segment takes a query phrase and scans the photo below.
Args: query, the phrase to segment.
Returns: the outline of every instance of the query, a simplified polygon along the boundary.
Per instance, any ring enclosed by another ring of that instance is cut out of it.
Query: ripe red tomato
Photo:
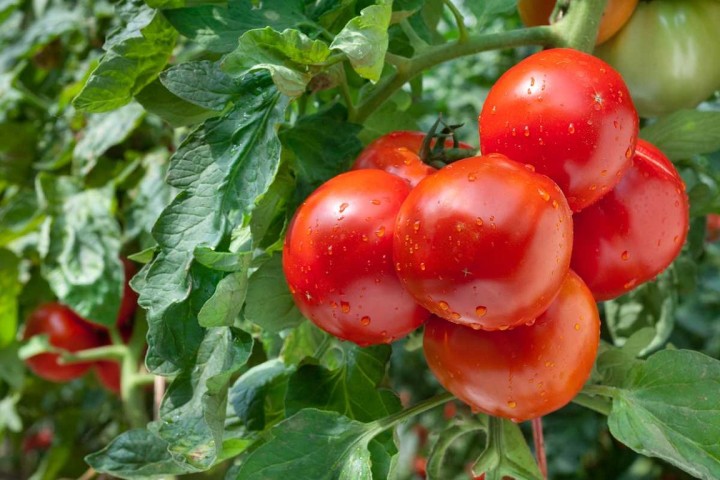
[[[340,338],[352,341],[362,346],[380,343],[388,343],[410,332],[422,324],[429,314],[421,308],[403,288],[394,271],[392,261],[392,242],[395,218],[402,202],[410,191],[408,183],[400,178],[380,170],[367,169],[348,172],[333,178],[314,191],[296,212],[285,239],[283,254],[283,268],[292,294],[300,311],[321,328]]]
[[[34,432],[28,433],[23,437],[22,448],[23,453],[28,453],[37,450],[46,450],[51,447],[54,439],[54,432],[49,426],[45,426]]]
[[[639,0],[608,0],[600,22],[596,44],[602,43],[617,33],[628,20],[632,14]],[[556,5],[556,0],[518,0],[518,10],[523,23],[527,26],[547,25],[551,14]]]
[[[119,395],[121,390],[121,372],[119,363],[115,361],[99,361],[95,363],[94,368],[96,375],[99,381],[106,389]]]
[[[72,352],[94,348],[101,345],[101,341],[91,324],[87,322],[66,306],[56,303],[52,303],[41,306],[33,311],[26,322],[24,336],[25,340],[35,335],[44,334],[48,335],[49,343],[54,346]],[[25,359],[28,366],[37,376],[51,381],[62,382],[80,377],[91,367],[92,363],[84,363],[58,364],[59,355],[52,353],[44,353]]]
[[[595,359],[599,343],[600,323],[597,308],[591,293],[579,277],[570,270],[557,297],[548,310],[538,317],[534,325],[518,327],[512,330],[491,332],[475,330],[434,317],[427,322],[424,335],[424,351],[429,367],[445,388],[476,410],[517,421],[522,421],[539,417],[563,407],[578,393],[589,376]]]
[[[709,242],[714,242],[720,239],[720,214],[708,214],[706,222],[706,240]]]
[[[126,258],[122,258],[121,260],[123,264],[125,280],[123,293],[117,319],[117,325],[120,330],[132,330],[133,317],[137,308],[138,294],[130,288],[129,281],[137,272],[136,265]]]
[[[436,315],[450,321],[488,330],[505,329],[531,321],[548,307],[559,290],[568,270],[572,247],[572,223],[571,212],[561,191],[549,178],[534,172],[500,154],[493,154],[461,160],[442,169],[416,186],[403,204],[397,217],[393,253],[397,272],[405,287],[419,303]]]
[[[419,155],[426,133],[416,131],[395,131],[380,137],[372,142],[362,151],[353,164],[352,169],[380,169],[405,179],[414,187],[419,181],[437,170],[433,167],[424,163]],[[459,148],[474,150],[476,149],[470,145],[459,141]],[[446,148],[452,147],[453,143],[448,139],[445,143]],[[434,138],[431,143],[431,148],[435,143]]]
[[[689,207],[684,183],[673,165],[661,151],[647,141],[639,140],[634,155],[632,165],[615,189],[597,203],[574,216],[575,245],[572,260],[572,267],[585,281],[597,300],[607,300],[623,294],[640,284],[653,278],[667,267],[679,253],[687,236],[689,220]]]
[[[638,132],[638,117],[626,86],[619,74],[606,63],[590,55],[570,49],[553,49],[540,52],[525,59],[510,69],[498,80],[490,91],[479,118],[481,151],[485,153],[501,153],[516,161],[533,165],[537,171],[550,177],[561,187],[572,210],[577,212],[596,201],[615,186],[630,163]]]

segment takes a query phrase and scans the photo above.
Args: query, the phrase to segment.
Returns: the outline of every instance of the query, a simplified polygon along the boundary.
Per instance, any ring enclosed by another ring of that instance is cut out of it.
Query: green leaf
[[[197,353],[195,368],[182,372],[172,383],[164,396],[160,411],[160,421],[154,427],[158,435],[168,442],[168,449],[176,459],[180,457],[187,464],[198,470],[205,470],[211,467],[222,451],[223,435],[229,383],[230,379],[247,361],[252,350],[253,340],[251,336],[243,331],[231,328],[214,328],[208,330]]]
[[[299,324],[304,318],[296,307],[284,277],[280,255],[275,255],[259,267],[250,277],[246,299],[245,318],[261,327],[266,331],[276,333]]]
[[[80,176],[86,176],[95,166],[99,157],[111,147],[124,141],[139,124],[144,116],[143,108],[135,103],[131,103],[112,112],[89,115],[87,121],[88,127],[82,132],[82,136],[75,146],[73,153],[73,171]]]
[[[123,479],[137,479],[157,477],[163,475],[173,475],[187,473],[189,470],[176,463],[168,450],[168,444],[162,439],[145,429],[137,429],[124,432],[103,449],[85,457],[86,462],[97,472],[109,474]]]
[[[294,371],[294,367],[287,367],[280,359],[272,359],[251,368],[240,377],[231,388],[229,401],[238,417],[249,430],[262,430],[266,428],[266,397],[273,383],[286,379],[289,374]]]
[[[473,466],[473,472],[477,474],[485,473],[486,480],[500,480],[507,476],[531,480],[541,480],[543,477],[523,435],[517,424],[505,419],[497,418],[490,420],[487,446],[484,452]],[[499,433],[493,433],[492,428],[502,429]]]
[[[156,78],[166,64],[175,44],[177,34],[160,11],[152,9],[137,0],[132,0],[120,11],[120,15],[126,22],[123,28],[115,32],[106,42],[104,46],[106,53],[77,97],[73,100],[73,104],[77,109],[92,112],[103,112],[117,108],[130,102],[135,95]]]
[[[339,50],[346,54],[353,68],[361,77],[366,78],[374,82],[378,81],[382,72],[389,41],[388,30],[392,13],[392,0],[380,0],[378,5],[369,6],[363,9],[360,16],[352,19],[347,24],[337,35],[330,46],[331,49]]]
[[[652,143],[662,150],[672,161],[686,159],[696,155],[711,153],[720,150],[720,112],[691,110],[681,110],[660,118],[654,123],[643,128],[640,133],[640,137]]]
[[[165,10],[164,14],[177,31],[183,35],[195,41],[211,52],[224,53],[236,50],[238,43],[238,38],[248,31],[254,29],[268,27],[278,30],[295,27],[298,23],[309,22],[304,13],[304,2],[300,0],[264,0],[259,8],[250,0],[229,0],[227,8],[219,6],[209,5],[169,10]]]
[[[219,62],[200,61],[196,62],[186,62],[171,67],[160,75],[160,81],[168,90],[182,99],[204,108],[212,110],[221,111],[232,101],[236,100],[241,90],[241,82],[222,71]]]
[[[303,408],[310,407],[338,412],[350,418],[362,421],[371,421],[390,415],[401,408],[397,399],[390,400],[384,391],[378,389],[378,385],[385,379],[386,368],[391,349],[385,345],[362,348],[350,343],[343,343],[336,347],[341,353],[341,364],[336,368],[331,369],[320,365],[312,364],[303,365],[290,377],[286,399],[286,409],[289,415]]]
[[[277,171],[280,160],[280,143],[277,137],[277,125],[284,120],[287,98],[281,96],[265,76],[254,76],[246,82],[242,95],[234,108],[221,117],[212,119],[190,134],[173,157],[167,176],[168,182],[181,191],[163,212],[152,231],[158,245],[158,254],[147,268],[140,290],[140,303],[148,312],[150,335],[148,363],[151,368],[162,368],[165,373],[172,373],[187,361],[192,362],[195,334],[185,337],[185,342],[178,342],[171,329],[183,322],[188,332],[196,331],[196,320],[192,316],[188,298],[195,285],[190,279],[189,270],[197,246],[213,248],[236,227],[243,223],[244,214],[249,213],[259,196],[267,191]],[[216,286],[211,283],[208,287],[210,295]],[[208,294],[203,296],[202,304],[209,298]]]
[[[39,249],[43,259],[42,268],[43,275],[61,302],[67,305],[83,317],[93,322],[108,326],[116,323],[124,281],[123,267],[120,261],[120,230],[114,215],[114,189],[110,186],[100,189],[82,189],[82,185],[73,178],[42,174],[37,178],[47,217],[43,225]]]
[[[272,250],[272,244],[281,250],[282,231],[285,226],[288,206],[292,199],[296,189],[295,179],[289,170],[288,164],[283,162],[273,183],[265,194],[259,200],[251,218],[250,227],[253,245],[257,248]],[[288,153],[287,149],[283,148],[283,157]],[[282,142],[282,131],[280,137]]]
[[[362,151],[363,145],[357,137],[362,127],[346,122],[346,110],[339,105],[322,112],[304,117],[298,120],[292,128],[281,131],[280,138],[285,148],[291,155],[292,165],[299,179],[313,189],[329,179],[348,169],[352,161]]]
[[[443,463],[445,458],[455,441],[464,436],[470,434],[478,436],[481,431],[487,431],[487,426],[486,417],[482,416],[476,418],[456,420],[441,432],[433,445],[428,457],[427,470],[427,477],[431,479],[442,479],[444,474]]]
[[[638,453],[663,459],[697,478],[709,480],[716,479],[720,470],[720,403],[720,362],[699,352],[680,350],[665,350],[656,353],[643,362],[636,364],[613,390],[613,407],[607,423],[613,436]]]
[[[362,131],[359,136],[362,142],[366,144],[379,137],[387,133],[397,130],[421,130],[417,116],[401,108],[403,92],[399,92],[386,102],[378,109],[364,122]]]
[[[6,347],[15,339],[17,331],[18,307],[18,296],[22,288],[19,278],[19,260],[14,253],[0,248],[0,349]]]
[[[13,390],[20,390],[22,387],[25,379],[26,369],[25,365],[19,356],[19,343],[13,343],[1,349],[0,350],[0,365],[4,366],[0,370],[0,378],[10,386]]]
[[[273,427],[269,433],[270,439],[254,451],[242,462],[235,475],[238,480],[286,480],[289,471],[296,478],[320,480],[372,480],[371,464],[368,443],[376,432],[373,426],[352,420],[333,412],[326,412],[310,409],[302,411]]]
[[[6,246],[11,242],[37,229],[43,219],[40,213],[36,194],[32,191],[22,189],[13,194],[6,193],[6,197],[0,204],[0,246]]]
[[[31,183],[32,173],[31,167],[36,155],[37,133],[34,125],[30,123],[7,122],[0,125],[0,179],[13,184],[23,184],[27,185]]]
[[[149,112],[157,115],[174,127],[198,124],[218,114],[216,112],[203,108],[193,103],[188,102],[173,94],[157,79],[156,79],[136,95],[136,100]]]
[[[222,68],[229,74],[238,78],[249,72],[264,69],[269,71],[275,84],[282,93],[292,97],[300,96],[305,92],[307,85],[319,68],[307,68],[322,64],[330,54],[328,46],[320,40],[312,40],[300,31],[287,29],[280,33],[269,27],[264,29],[250,30],[241,36],[237,49],[227,55],[223,61]]]
[[[481,27],[486,25],[490,21],[500,15],[515,11],[517,0],[488,0],[480,2],[467,2],[467,8],[476,16],[477,26]]]
[[[13,395],[9,395],[1,399],[0,400],[0,436],[6,429],[15,432],[21,432],[23,427],[22,420],[17,410],[17,405],[21,400],[21,395],[17,394]]]
[[[324,344],[329,341],[329,334],[319,328],[309,320],[305,320],[299,325],[290,331],[286,338],[281,351],[281,356],[286,364],[291,365],[297,365],[307,357],[318,357]]]
[[[212,296],[202,307],[198,315],[198,321],[201,326],[206,327],[231,326],[239,315],[241,311],[245,301],[248,285],[248,272],[252,259],[252,255],[248,253],[242,257],[244,261],[243,270],[231,273],[226,276],[219,282],[215,291]]]
[[[244,251],[236,252],[218,252],[212,249],[205,247],[197,247],[194,252],[194,257],[196,261],[205,266],[212,269],[225,272],[238,272],[247,270],[247,256],[249,252]]]

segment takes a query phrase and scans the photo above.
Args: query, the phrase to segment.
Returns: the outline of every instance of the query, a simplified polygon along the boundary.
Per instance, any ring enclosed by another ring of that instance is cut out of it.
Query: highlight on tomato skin
[[[528,57],[506,71],[492,87],[485,101],[479,117],[479,127],[481,151],[485,153],[501,153],[518,162],[533,165],[537,171],[553,179],[562,189],[572,210],[578,212],[597,201],[614,187],[630,164],[638,133],[638,116],[627,88],[621,76],[607,63],[589,54],[566,48],[557,48],[542,51]]]
[[[684,183],[670,160],[656,147],[647,141],[639,140],[635,152],[632,165],[615,189],[598,202],[574,216],[574,228],[575,242],[571,267],[582,277],[598,301],[615,298],[654,278],[669,266],[679,254],[688,234],[689,222],[689,203]]]
[[[289,226],[283,249],[283,269],[294,301],[302,313],[319,327],[337,337],[364,346],[395,341],[418,327],[430,316],[403,288],[394,270],[392,260],[392,244],[396,216],[402,202],[408,195],[410,187],[405,180],[381,170],[365,169],[347,172],[331,179],[312,193],[298,209]]]
[[[533,325],[523,325],[510,330],[493,332],[471,329],[434,316],[426,323],[424,335],[424,350],[428,365],[435,376],[444,387],[475,410],[519,422],[539,417],[561,408],[571,401],[589,378],[599,346],[600,322],[597,307],[591,293],[580,277],[570,270],[558,295],[547,311],[538,317]]]
[[[507,329],[533,320],[548,307],[559,290],[568,271],[572,247],[572,216],[564,196],[556,184],[549,179],[500,154],[491,154],[461,160],[451,164],[421,182],[411,191],[397,215],[393,252],[395,267],[404,286],[418,303],[436,315],[450,321],[487,330]]]

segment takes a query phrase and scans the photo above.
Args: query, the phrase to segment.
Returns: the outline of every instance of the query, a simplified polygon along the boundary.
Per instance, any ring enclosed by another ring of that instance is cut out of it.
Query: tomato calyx
[[[418,154],[422,162],[436,168],[442,168],[456,161],[473,156],[477,154],[477,150],[467,148],[463,148],[457,137],[456,131],[464,125],[464,123],[454,124],[448,124],[444,122],[441,113],[435,122],[428,131],[422,143],[421,148]],[[447,144],[452,141],[452,146],[448,148]],[[437,131],[440,126],[444,127],[439,132]]]

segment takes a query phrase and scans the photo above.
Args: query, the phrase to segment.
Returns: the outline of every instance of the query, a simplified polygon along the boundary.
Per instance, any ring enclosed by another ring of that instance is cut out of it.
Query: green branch
[[[127,354],[127,348],[123,345],[107,345],[99,347],[75,352],[60,351],[59,363],[65,364],[106,360],[115,361],[121,360]]]
[[[419,403],[411,407],[374,422],[377,427],[376,432],[384,431],[402,422],[411,417],[418,415],[447,402],[455,398],[451,393],[443,393]]]
[[[566,9],[566,14],[556,23],[552,25],[561,41],[558,46],[573,48],[585,52],[591,52],[594,47],[597,37],[600,22],[607,0],[565,0],[558,3],[557,8]]]

